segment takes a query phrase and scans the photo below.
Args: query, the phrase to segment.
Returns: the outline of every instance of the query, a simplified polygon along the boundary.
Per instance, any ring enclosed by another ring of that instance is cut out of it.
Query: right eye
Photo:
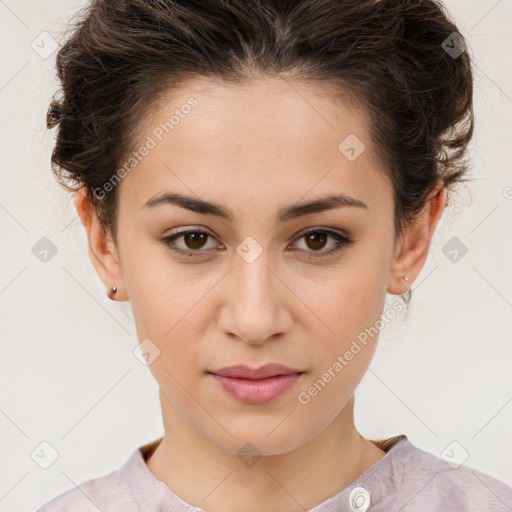
[[[208,238],[213,238],[208,232],[199,230],[185,230],[162,238],[161,241],[169,248],[173,251],[184,256],[191,257],[195,256],[197,253],[206,252],[205,250],[200,250],[205,244]],[[180,247],[175,241],[181,239],[182,239],[182,246]]]

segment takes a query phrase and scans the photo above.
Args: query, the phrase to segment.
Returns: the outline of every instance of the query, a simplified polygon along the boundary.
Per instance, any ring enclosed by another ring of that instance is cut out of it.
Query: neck
[[[162,409],[165,433],[163,439],[147,462],[149,470],[185,501],[204,510],[213,512],[258,511],[308,510],[343,490],[361,474],[386,454],[358,433],[353,422],[353,409],[354,401],[353,396],[339,415],[318,435],[305,444],[287,453],[262,457],[255,464],[244,466],[235,454],[226,451],[214,444],[186,422],[166,398],[162,398]]]

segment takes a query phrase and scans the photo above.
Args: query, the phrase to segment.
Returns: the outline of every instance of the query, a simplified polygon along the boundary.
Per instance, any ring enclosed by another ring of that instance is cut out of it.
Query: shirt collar
[[[370,505],[377,503],[387,495],[394,486],[395,461],[399,453],[411,446],[405,434],[390,438],[374,440],[369,440],[387,454],[364,472],[346,488],[337,494],[311,509],[309,512],[366,512]],[[141,511],[146,510],[167,510],[175,512],[182,512],[201,511],[201,508],[194,507],[180,498],[163,482],[159,480],[152,474],[147,466],[146,461],[162,441],[162,437],[136,449],[121,469],[121,473]]]

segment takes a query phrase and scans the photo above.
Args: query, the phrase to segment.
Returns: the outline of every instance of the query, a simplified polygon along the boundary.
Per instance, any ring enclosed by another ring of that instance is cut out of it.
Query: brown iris
[[[307,235],[306,236],[306,241],[311,249],[321,249],[325,246],[326,240],[329,236],[325,233],[319,232],[315,233],[311,233]],[[313,246],[312,246],[308,244],[313,243]]]

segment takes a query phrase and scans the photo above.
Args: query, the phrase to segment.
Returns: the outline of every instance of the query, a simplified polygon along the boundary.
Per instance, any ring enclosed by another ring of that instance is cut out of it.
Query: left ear
[[[447,195],[445,185],[441,182],[428,198],[423,209],[416,219],[410,221],[404,229],[401,239],[397,243],[388,284],[388,293],[400,295],[406,292],[420,273],[428,256],[431,241],[437,225],[446,205]],[[409,281],[405,281],[404,276],[407,276]]]

